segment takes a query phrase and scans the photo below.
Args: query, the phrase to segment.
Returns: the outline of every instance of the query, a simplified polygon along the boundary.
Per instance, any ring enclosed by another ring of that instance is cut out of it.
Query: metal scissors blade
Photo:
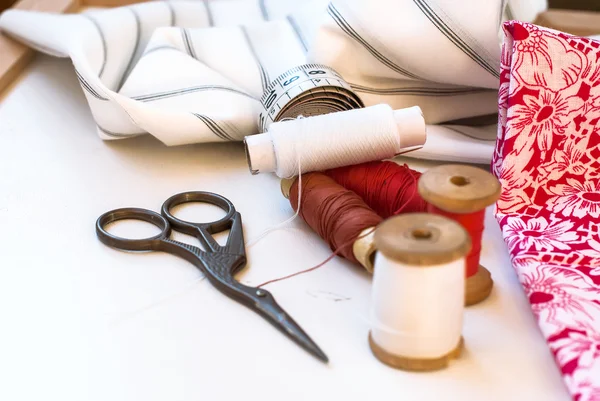
[[[101,215],[96,224],[96,232],[101,242],[114,248],[136,251],[142,250],[163,251],[180,257],[195,265],[219,291],[259,314],[300,346],[322,361],[328,362],[327,356],[293,319],[278,305],[271,293],[264,289],[246,286],[235,280],[234,275],[246,265],[246,258],[241,216],[227,198],[213,193],[196,191],[177,194],[166,200],[161,209],[162,215],[148,210],[131,208],[114,210]],[[197,223],[180,220],[171,213],[172,207],[189,202],[205,202],[221,207],[227,214],[217,221],[206,223]],[[112,222],[124,219],[136,219],[149,222],[161,228],[161,233],[153,237],[145,239],[126,239],[114,236],[105,230],[105,226]],[[196,237],[204,247],[204,251],[197,247],[170,239],[171,229]],[[226,245],[220,246],[211,235],[230,229]]]
[[[258,288],[255,293],[263,299],[256,307],[264,317],[278,329],[307,351],[320,360],[326,363],[328,362],[328,357],[320,348],[305,332],[294,320],[294,319],[281,308],[270,293],[264,289]]]

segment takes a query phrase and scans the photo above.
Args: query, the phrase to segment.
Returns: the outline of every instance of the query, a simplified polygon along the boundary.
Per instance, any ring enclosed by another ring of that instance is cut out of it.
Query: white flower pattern
[[[549,188],[549,190],[554,196],[548,200],[548,206],[555,214],[560,212],[563,216],[567,217],[572,215],[576,217],[582,218],[587,215],[597,218],[600,216],[600,180],[580,182],[572,178],[566,178],[566,184],[558,184]]]
[[[533,247],[536,251],[552,251],[556,249],[561,250],[569,250],[570,246],[567,244],[577,241],[579,237],[575,232],[571,231],[573,227],[573,223],[566,221],[561,221],[550,223],[543,217],[535,218],[525,221],[517,217],[509,217],[503,228],[503,234],[507,239],[507,243],[511,252],[517,250],[528,250]]]

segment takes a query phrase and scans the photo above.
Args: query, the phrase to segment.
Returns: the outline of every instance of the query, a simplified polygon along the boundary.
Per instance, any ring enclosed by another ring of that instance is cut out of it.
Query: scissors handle
[[[236,210],[232,202],[221,195],[209,192],[199,191],[193,191],[177,194],[171,197],[164,202],[161,209],[162,214],[175,230],[196,237],[203,245],[208,252],[221,252],[245,255],[242,225],[241,224],[241,216]],[[193,202],[199,202],[212,204],[221,208],[226,212],[225,216],[218,220],[210,222],[193,222],[182,220],[173,215],[171,211],[175,206]],[[229,237],[226,245],[220,246],[211,235],[230,229]]]
[[[161,240],[169,238],[171,232],[171,228],[168,220],[159,214],[147,209],[135,208],[122,208],[110,211],[103,214],[97,219],[96,226],[96,232],[100,241],[106,245],[118,249],[130,251],[143,251],[158,250]],[[161,230],[157,235],[151,237],[140,239],[132,239],[119,237],[108,232],[105,227],[109,224],[120,220],[141,220],[153,224]]]

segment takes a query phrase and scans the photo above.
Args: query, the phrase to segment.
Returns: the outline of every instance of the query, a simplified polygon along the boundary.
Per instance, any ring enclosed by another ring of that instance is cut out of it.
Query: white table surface
[[[482,261],[492,272],[496,284],[489,300],[466,310],[464,330],[467,351],[447,369],[436,373],[409,373],[388,368],[373,357],[367,343],[370,276],[355,266],[338,258],[315,272],[268,286],[279,302],[327,353],[331,362],[326,366],[307,354],[260,317],[217,292],[192,265],[173,256],[157,253],[129,254],[107,248],[96,239],[93,223],[100,214],[116,207],[137,206],[157,210],[168,196],[186,190],[214,191],[231,199],[242,215],[247,240],[293,214],[289,202],[280,195],[278,178],[270,175],[250,176],[241,144],[202,145],[168,148],[150,136],[117,142],[102,142],[96,135],[93,121],[69,61],[39,56],[22,79],[0,101],[0,400],[58,400],[62,401],[111,400],[262,400],[569,400],[561,378],[514,273],[492,211],[488,209]],[[285,229],[271,234],[248,250],[249,263],[240,280],[254,284],[311,266],[330,255],[327,246],[299,219]],[[423,169],[434,164],[407,159],[414,168]]]

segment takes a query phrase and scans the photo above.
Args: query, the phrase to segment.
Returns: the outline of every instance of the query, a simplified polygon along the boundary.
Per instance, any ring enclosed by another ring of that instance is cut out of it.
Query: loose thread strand
[[[333,259],[334,257],[338,255],[341,250],[349,245],[353,244],[357,240],[363,238],[371,234],[375,230],[375,226],[373,228],[362,234],[356,238],[340,246],[334,251],[324,260],[318,264],[314,266],[307,269],[296,272],[289,275],[284,276],[267,281],[257,286],[259,288],[269,284],[285,280],[314,271],[323,266]]]
[[[299,197],[296,211],[294,215],[284,221],[266,229],[260,234],[256,237],[246,242],[245,245],[248,249],[252,247],[261,240],[265,237],[272,232],[280,229],[284,226],[292,222],[299,216],[301,204],[301,198]],[[300,191],[302,187],[302,176],[301,173],[298,177],[298,184]],[[301,160],[299,157],[298,162],[298,171],[301,172]]]

